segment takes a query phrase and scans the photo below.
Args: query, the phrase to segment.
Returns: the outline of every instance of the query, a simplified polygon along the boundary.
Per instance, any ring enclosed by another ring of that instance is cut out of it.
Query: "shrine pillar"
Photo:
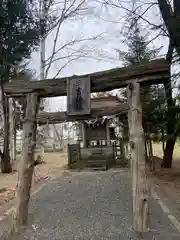
[[[82,136],[83,148],[87,148],[87,135],[86,126],[85,122],[81,122]]]
[[[106,136],[107,146],[110,146],[111,145],[110,136],[109,123],[108,119],[107,121],[106,119]]]

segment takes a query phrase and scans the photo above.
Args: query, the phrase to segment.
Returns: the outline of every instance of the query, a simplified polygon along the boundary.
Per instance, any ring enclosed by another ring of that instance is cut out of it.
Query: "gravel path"
[[[13,240],[71,240],[135,240],[139,239],[152,240],[173,240],[180,239],[180,237],[169,221],[167,217],[162,211],[160,207],[156,201],[152,199],[150,212],[151,218],[151,232],[144,234],[141,238],[132,231],[132,209],[131,188],[130,179],[127,171],[115,171],[111,170],[106,172],[82,173],[73,176],[61,177],[51,182],[34,197],[32,199],[30,209],[30,219],[29,226],[25,232],[20,236],[14,237]]]

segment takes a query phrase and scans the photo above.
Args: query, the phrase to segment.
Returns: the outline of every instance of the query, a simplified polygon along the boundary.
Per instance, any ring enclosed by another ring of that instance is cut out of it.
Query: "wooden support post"
[[[136,82],[130,83],[127,89],[128,93],[128,100],[129,108],[128,119],[130,140],[131,154],[131,168],[132,180],[133,214],[133,227],[135,231],[140,232],[147,232],[149,229],[149,208],[148,210],[149,204],[149,192],[146,175],[145,168],[145,153],[144,134],[142,124],[142,110],[140,102],[140,84]]]
[[[106,120],[106,134],[107,146],[110,146],[111,143],[110,138],[110,133],[109,126],[109,122],[110,121]]]
[[[36,143],[36,132],[37,128],[36,119],[39,103],[38,97],[36,93],[32,93],[27,95],[27,100],[26,113],[23,125],[23,142],[22,153],[20,162],[19,167],[19,173],[16,196],[16,205],[14,214],[13,219],[13,229],[15,232],[19,231],[22,227],[26,225],[28,220],[28,205],[30,197],[31,186],[34,167],[34,150]]]
[[[87,140],[86,131],[86,127],[84,122],[82,122],[82,138],[83,144],[83,148],[87,148]]]

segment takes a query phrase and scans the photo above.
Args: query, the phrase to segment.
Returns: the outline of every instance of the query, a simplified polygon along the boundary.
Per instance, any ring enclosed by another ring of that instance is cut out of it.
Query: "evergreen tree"
[[[40,24],[38,16],[38,12],[35,6],[37,5],[37,1],[33,0],[0,0],[0,64],[0,84],[2,92],[2,102],[4,117],[4,127],[5,131],[4,142],[4,148],[2,153],[1,151],[1,170],[3,173],[7,173],[11,171],[11,167],[9,153],[9,109],[8,100],[4,93],[3,84],[8,81],[13,79],[14,67],[26,59],[30,58],[31,53],[38,48],[40,40]]]
[[[135,22],[130,30],[131,30],[129,34],[126,35],[125,40],[127,48],[127,51],[125,52],[118,49],[116,49],[119,54],[120,61],[121,60],[124,64],[126,66],[135,65],[137,64],[144,63],[148,62],[157,56],[157,55],[160,50],[160,48],[158,49],[153,49],[149,48],[147,39],[147,35],[143,36],[144,35],[141,35],[140,27],[135,18]]]
[[[143,64],[148,62],[156,57],[161,48],[155,49],[151,49],[148,44],[147,35],[141,35],[141,30],[136,19],[133,18],[132,21],[135,22],[131,24],[132,26],[130,29],[130,33],[126,35],[125,40],[127,48],[127,51],[125,52],[118,49],[116,49],[119,54],[119,58],[123,63],[125,66],[129,66],[139,64]],[[148,94],[152,88],[151,86],[146,86],[148,87],[141,88],[141,95],[143,96],[143,100],[147,102],[148,99],[144,99],[150,94]],[[123,96],[126,100],[126,97],[127,99],[126,92],[123,91]],[[153,87],[154,91],[156,91],[158,87]]]
[[[155,136],[160,140],[162,126],[165,122],[165,113],[166,109],[165,104],[164,93],[164,89],[156,86],[147,86],[142,88],[141,89],[141,99],[143,110],[143,126],[146,136],[150,134]],[[143,64],[155,58],[160,50],[161,49],[151,49],[148,44],[147,35],[142,36],[140,26],[136,19],[132,19],[130,33],[126,35],[125,40],[127,48],[126,52],[118,50],[120,60],[127,66],[139,64]],[[125,114],[120,117],[119,122],[120,120],[120,125],[123,131],[124,138],[128,138],[128,123],[127,114]],[[120,91],[120,93],[124,102],[127,102],[127,97],[126,90]],[[160,95],[163,95],[161,98]]]

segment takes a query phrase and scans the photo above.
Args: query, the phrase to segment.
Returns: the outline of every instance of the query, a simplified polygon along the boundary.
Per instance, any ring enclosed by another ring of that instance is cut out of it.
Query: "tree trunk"
[[[9,143],[10,145],[10,138],[9,134],[10,134],[9,115],[9,104],[8,99],[5,95],[4,91],[3,86],[1,86],[2,94],[2,102],[4,117],[4,141],[3,152],[1,162],[1,172],[4,173],[8,173],[12,172],[12,168],[10,158]]]
[[[162,126],[161,130],[162,138],[162,146],[163,154],[164,156],[165,148],[165,139],[164,132],[164,128]]]
[[[149,135],[148,133],[147,142],[148,148],[148,152],[150,164],[151,170],[153,170],[154,172],[155,168],[155,164],[153,156],[153,151],[152,142],[149,136]]]
[[[145,152],[144,133],[142,125],[142,110],[140,102],[140,85],[135,81],[127,87],[128,92],[128,103],[130,107],[128,115],[129,133],[130,137],[131,157],[132,188],[133,202],[133,227],[135,231],[140,232],[145,232],[149,231],[149,191],[147,182],[146,171],[145,160],[146,162],[145,156]]]
[[[38,96],[34,93],[32,93],[27,95],[27,99],[26,114],[25,119],[23,125],[23,145],[22,154],[19,167],[19,176],[17,188],[16,204],[16,208],[14,214],[13,230],[16,232],[20,230],[21,228],[22,227],[26,225],[28,220],[28,205],[30,197],[30,192],[31,188],[32,178],[34,167],[34,152],[36,141],[36,129],[37,131],[36,117],[39,105]]]
[[[63,132],[62,134],[63,129],[63,125],[61,123],[61,128],[59,132],[58,131],[55,124],[53,124],[53,128],[56,134],[56,136],[60,145],[60,147],[62,147],[63,137]]]
[[[40,35],[41,33],[40,42],[40,80],[44,80],[46,76],[45,75],[46,57],[46,39],[45,30],[47,22],[47,19],[48,9],[46,6],[46,1],[42,1],[40,7],[40,24]],[[39,150],[40,149],[39,153],[37,154],[39,161],[39,162],[43,163],[44,161],[44,146],[43,139],[39,138],[38,140],[40,146]],[[40,106],[42,106],[44,108],[46,100],[45,98],[43,99],[41,99]],[[44,128],[44,126],[38,126],[38,131],[41,132]]]
[[[119,141],[120,146],[119,144],[120,147],[120,154],[121,158],[125,158],[126,157],[124,143],[122,137]]]
[[[14,132],[16,131],[15,127],[16,129],[15,122],[15,118],[13,108],[13,101],[10,97],[9,99],[9,116],[10,124],[9,122],[10,126],[10,159],[11,163],[13,163],[15,159],[15,150],[14,147],[15,149],[14,141],[15,143],[14,138],[14,134],[15,136]]]
[[[172,97],[172,91],[171,82],[170,80],[165,84],[164,85],[166,94],[167,104],[167,127],[167,134],[168,138],[166,142],[166,146],[164,151],[163,160],[161,166],[165,168],[171,168],[172,166],[172,162],[174,147],[176,141],[176,137],[174,137],[175,133],[174,132],[176,121],[176,113],[173,109],[174,103]]]
[[[176,138],[169,138],[166,143],[166,147],[165,148],[163,160],[161,166],[161,167],[166,168],[172,168],[172,165],[173,153],[176,140]]]
[[[153,156],[153,151],[152,142],[150,134],[150,127],[149,123],[146,123],[145,127],[146,126],[144,129],[146,129],[146,144],[148,155],[148,159],[150,166],[150,170],[155,170],[155,164]]]
[[[165,168],[171,168],[172,164],[173,152],[176,140],[177,133],[175,134],[174,130],[176,127],[177,120],[176,117],[176,112],[172,109],[175,105],[172,96],[172,90],[171,79],[170,77],[166,83],[164,83],[167,105],[167,121],[166,130],[168,138],[166,142],[166,146],[164,151],[163,160],[161,166]],[[175,18],[171,19],[172,15],[169,10],[169,13],[168,10],[168,4],[167,2],[163,0],[162,1],[158,0],[161,12],[163,18],[167,28],[170,34],[170,39],[169,44],[168,51],[166,55],[166,58],[169,64],[169,72],[172,63],[174,46],[176,49],[179,55],[180,55],[180,49],[177,45],[177,42],[178,43],[180,47],[180,36],[178,30],[179,29],[173,20],[179,21],[179,17],[175,16]],[[174,2],[175,7],[174,5],[175,14],[180,13],[180,1],[175,0]]]
[[[149,154],[152,159],[153,156],[153,152],[152,141],[149,137]]]
[[[161,14],[166,27],[168,31],[169,35],[173,42],[174,47],[175,47],[178,54],[180,57],[180,4],[179,0],[174,0],[174,12],[170,5],[169,1],[165,0],[158,0],[158,2]]]
[[[165,148],[165,143],[166,142],[162,141],[162,148],[163,154],[164,156]]]
[[[148,164],[148,153],[147,140],[145,140],[145,153],[146,161]]]
[[[16,145],[17,131],[16,126],[15,124],[14,135],[14,139],[13,137],[14,143],[14,160],[16,160]]]

